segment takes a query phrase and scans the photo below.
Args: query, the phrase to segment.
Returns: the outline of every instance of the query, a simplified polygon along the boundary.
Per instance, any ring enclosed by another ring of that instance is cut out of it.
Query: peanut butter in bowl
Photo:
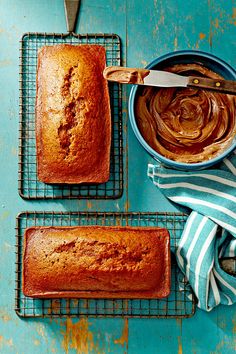
[[[135,111],[136,121],[141,134],[148,145],[161,155],[171,160],[183,163],[198,163],[210,160],[218,156],[227,149],[231,145],[236,134],[236,101],[235,96],[202,89],[182,88],[172,88],[140,87],[137,92],[135,103]],[[203,76],[215,79],[222,79],[222,76],[199,64],[178,64],[165,68],[166,71],[188,76],[191,75]]]

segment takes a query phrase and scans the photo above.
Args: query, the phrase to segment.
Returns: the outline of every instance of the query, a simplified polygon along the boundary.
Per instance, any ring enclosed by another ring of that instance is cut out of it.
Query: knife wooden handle
[[[202,88],[209,89],[223,93],[236,94],[236,81],[234,81],[219,79],[219,80],[202,77],[189,76],[189,78],[187,86],[189,87]]]

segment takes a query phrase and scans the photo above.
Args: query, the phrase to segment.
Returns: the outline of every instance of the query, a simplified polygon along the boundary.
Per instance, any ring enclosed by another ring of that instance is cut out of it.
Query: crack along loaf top
[[[105,183],[109,178],[111,131],[111,119],[108,86],[106,81],[103,77],[103,71],[106,64],[105,48],[98,45],[54,45],[41,48],[38,54],[36,109],[36,134],[37,156],[37,168],[39,180],[46,183]]]

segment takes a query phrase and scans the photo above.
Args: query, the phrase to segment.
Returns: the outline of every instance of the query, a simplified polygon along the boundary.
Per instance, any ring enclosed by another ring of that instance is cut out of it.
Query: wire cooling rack
[[[122,99],[121,86],[116,83],[109,84],[110,100],[112,116],[112,138],[110,168],[110,178],[108,182],[102,184],[78,185],[52,185],[39,182],[37,178],[36,163],[35,124],[35,106],[36,84],[37,54],[39,48],[45,45],[64,44],[64,43],[75,44],[99,44],[105,47],[106,53],[107,65],[121,65],[121,47],[120,38],[114,34],[87,34],[83,35],[69,34],[28,33],[22,36],[20,51],[20,73],[19,86],[20,90],[19,111],[20,115],[19,136],[19,161],[18,188],[20,196],[27,199],[60,199],[65,198],[69,199],[76,198],[113,199],[121,197],[123,190],[123,155],[122,132]]]
[[[104,317],[148,317],[161,318],[178,317],[182,318],[187,317],[191,317],[195,312],[195,303],[193,294],[190,285],[184,279],[182,274],[177,266],[174,255],[177,243],[181,235],[187,216],[181,213],[134,213],[86,212],[23,212],[17,216],[16,235],[16,278],[15,301],[15,310],[18,315],[24,317],[58,317],[69,316],[76,317],[81,316]],[[171,237],[172,260],[171,291],[169,297],[161,299],[140,300],[94,299],[35,299],[24,296],[22,292],[22,257],[24,232],[27,227],[34,226],[75,226],[78,225],[101,225],[112,226],[116,225],[145,226],[155,226],[164,227],[169,230]]]

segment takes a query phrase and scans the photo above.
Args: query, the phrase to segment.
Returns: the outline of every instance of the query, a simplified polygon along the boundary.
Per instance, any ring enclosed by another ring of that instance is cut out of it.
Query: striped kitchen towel
[[[198,300],[198,306],[202,309],[209,311],[219,304],[231,305],[236,302],[236,277],[224,271],[220,265],[223,259],[236,257],[236,156],[235,154],[229,158],[225,159],[218,169],[213,169],[190,172],[186,172],[168,169],[160,165],[148,164],[148,175],[167,198],[174,202],[189,208],[191,212],[178,245],[176,255],[178,264],[184,274],[189,281]]]

